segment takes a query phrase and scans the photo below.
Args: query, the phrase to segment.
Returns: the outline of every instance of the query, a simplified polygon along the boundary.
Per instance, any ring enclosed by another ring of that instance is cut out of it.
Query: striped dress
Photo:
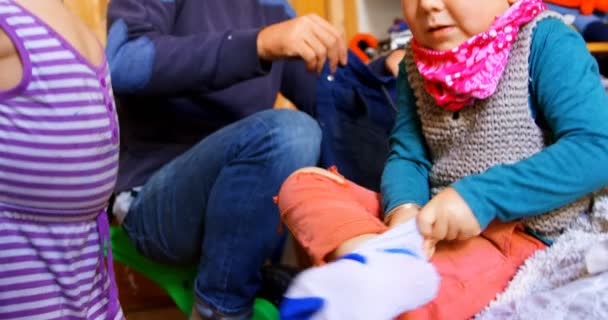
[[[104,209],[115,184],[118,160],[118,129],[107,63],[103,63],[100,67],[92,65],[73,47],[44,22],[11,0],[0,0],[0,27],[12,39],[23,63],[22,81],[12,89],[0,92],[0,319],[124,319],[117,298],[111,263],[106,264],[103,254],[103,244],[108,241],[108,224]]]

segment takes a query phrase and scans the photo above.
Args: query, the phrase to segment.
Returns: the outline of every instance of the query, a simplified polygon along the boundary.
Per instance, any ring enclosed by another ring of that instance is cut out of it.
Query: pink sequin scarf
[[[494,93],[505,70],[511,48],[516,39],[520,26],[530,21],[547,8],[541,0],[520,0],[509,8],[502,16],[497,17],[488,30],[474,36],[456,48],[445,51],[436,51],[423,48],[414,39],[412,43],[413,53],[418,68],[424,80],[426,89],[435,99],[437,105],[450,111],[456,111],[466,106],[471,105],[478,99],[485,99]]]

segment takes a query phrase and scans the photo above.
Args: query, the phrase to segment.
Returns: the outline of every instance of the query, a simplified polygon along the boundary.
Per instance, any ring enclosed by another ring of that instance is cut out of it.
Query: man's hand
[[[329,60],[330,69],[332,73],[336,71],[338,64],[346,65],[347,61],[347,48],[344,35],[328,22],[317,15],[313,14],[303,16],[297,17],[286,21],[268,26],[262,29],[258,35],[257,42],[257,48],[259,57],[264,60],[271,61],[286,58],[300,58],[304,60],[308,70],[315,71],[320,74],[326,60]]]
[[[417,217],[418,228],[425,238],[438,241],[445,240],[465,240],[481,234],[481,229],[479,223],[468,205],[455,189],[448,187],[438,194],[426,205],[421,210]]]

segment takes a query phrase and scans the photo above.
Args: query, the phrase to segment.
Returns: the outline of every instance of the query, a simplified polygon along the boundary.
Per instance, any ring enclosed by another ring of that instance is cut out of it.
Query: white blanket
[[[500,294],[487,308],[474,318],[479,320],[502,319],[608,319],[608,275],[606,261],[608,261],[608,250],[604,250],[608,239],[608,197],[601,197],[596,199],[593,211],[595,212],[593,227],[588,230],[574,230],[566,232],[556,240],[552,246],[531,256],[519,270],[504,292]],[[592,275],[590,271],[599,273]]]

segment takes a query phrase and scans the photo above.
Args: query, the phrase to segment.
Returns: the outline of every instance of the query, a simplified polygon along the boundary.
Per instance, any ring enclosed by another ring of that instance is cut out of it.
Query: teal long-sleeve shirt
[[[534,31],[529,60],[530,66],[530,107],[537,123],[551,134],[553,144],[531,157],[513,164],[495,166],[482,173],[465,177],[451,185],[463,198],[469,206],[483,229],[495,218],[506,222],[547,212],[565,205],[608,184],[608,98],[600,82],[597,64],[588,51],[580,35],[557,19],[549,18],[540,22]],[[391,148],[382,178],[381,191],[385,213],[404,203],[415,203],[422,206],[429,201],[430,196],[428,175],[432,165],[421,130],[421,125],[416,110],[415,99],[402,62],[398,83],[398,99],[399,111],[390,141]]]

